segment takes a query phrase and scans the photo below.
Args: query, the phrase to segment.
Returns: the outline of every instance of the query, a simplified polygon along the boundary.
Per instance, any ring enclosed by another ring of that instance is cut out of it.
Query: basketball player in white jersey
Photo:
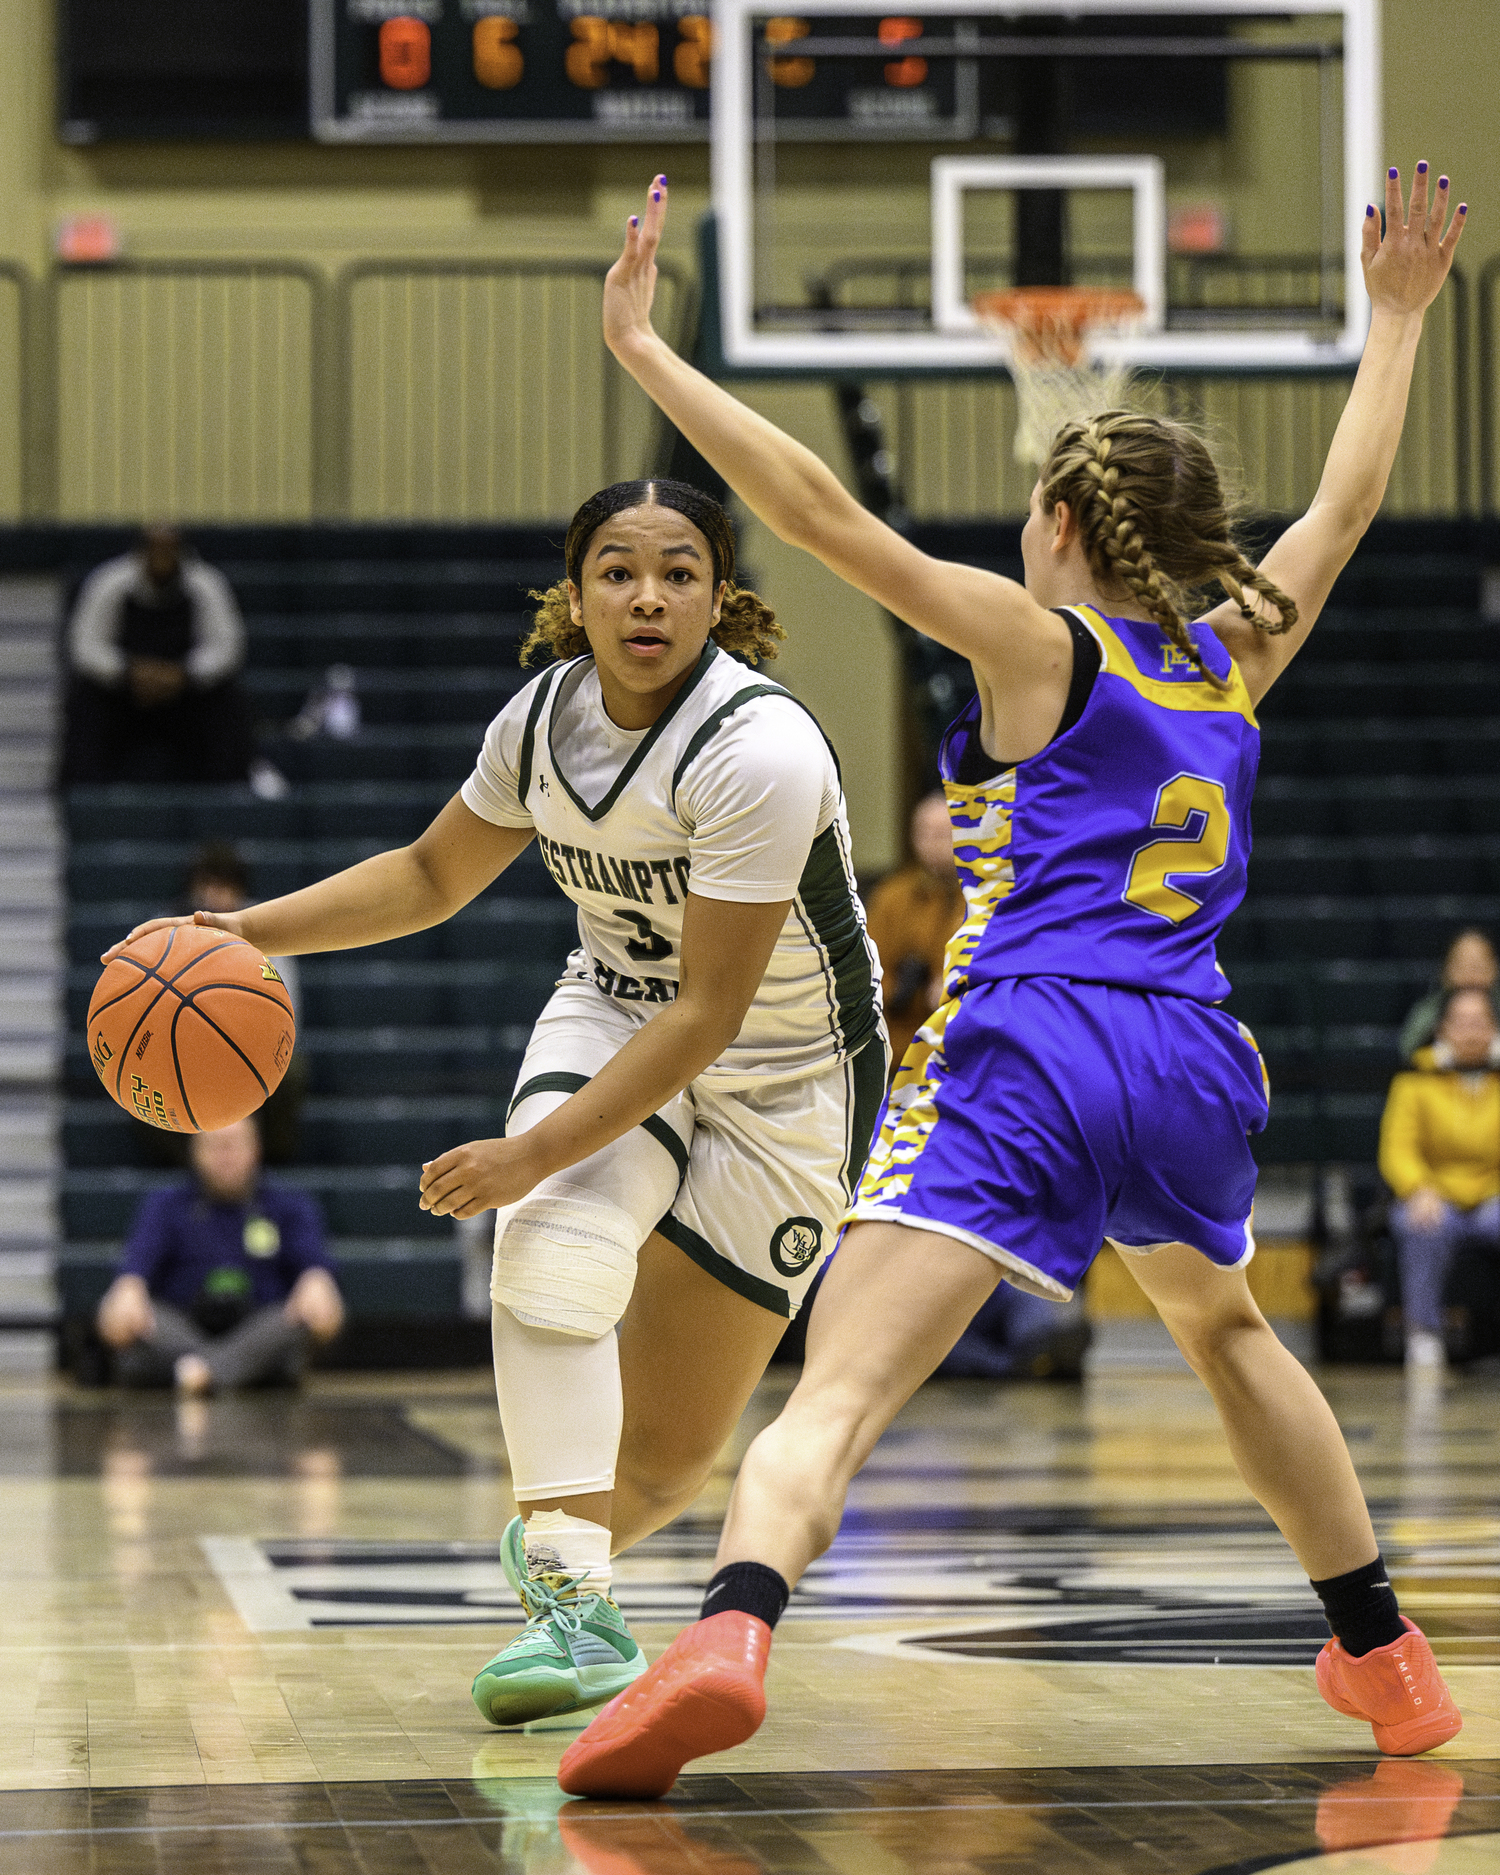
[[[496,1390],[520,1515],[504,1533],[503,1564],[528,1616],[524,1629],[475,1679],[474,1701],[492,1723],[510,1725],[598,1705],[627,1687],[647,1664],[610,1597],[612,1554],[664,1524],[693,1500],[825,1255],[856,1187],[884,1090],[887,1061],[873,958],[855,891],[836,759],[814,720],[788,693],[745,667],[773,653],[782,630],[759,598],[734,586],[734,536],[719,504],[684,483],[623,483],[597,493],[575,515],[565,543],[567,578],[545,596],[524,652],[556,658],[492,723],[473,775],[414,846],[378,856],[309,888],[231,915],[195,914],[274,954],[293,955],[377,942],[442,922],[480,892],[535,838],[550,874],[578,907],[580,941],[532,1035],[501,1139],[459,1146],[423,1167],[422,1208],[461,1219],[498,1209],[492,1294]]]

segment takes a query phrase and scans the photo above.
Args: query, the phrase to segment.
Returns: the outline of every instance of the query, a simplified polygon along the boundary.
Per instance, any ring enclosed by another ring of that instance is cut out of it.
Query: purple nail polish
[[[1461,203],[1458,207],[1457,214],[1466,215],[1468,205],[1465,203]]]
[[[654,191],[652,197],[653,202],[659,203],[661,199],[660,191]]]
[[[1399,177],[1399,172],[1397,168],[1393,166],[1388,171],[1388,178],[1396,181]]]
[[[1417,163],[1417,174],[1426,174],[1428,170],[1428,163],[1424,160]]]
[[[1368,219],[1374,216],[1376,211],[1373,205],[1367,205],[1366,215]]]
[[[631,216],[629,222],[630,228],[635,229],[639,224],[639,218],[635,216]]]
[[[1445,175],[1441,175],[1438,180],[1438,185],[1439,189],[1447,189],[1449,186],[1449,178]]]

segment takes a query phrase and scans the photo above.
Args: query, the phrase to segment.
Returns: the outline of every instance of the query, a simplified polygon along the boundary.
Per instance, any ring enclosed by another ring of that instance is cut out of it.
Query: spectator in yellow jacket
[[[1433,1047],[1417,1051],[1413,1069],[1394,1077],[1381,1126],[1380,1170],[1398,1202],[1392,1209],[1392,1228],[1398,1247],[1406,1324],[1406,1357],[1409,1366],[1435,1368],[1443,1365],[1442,1300],[1446,1279],[1460,1241],[1466,1238],[1500,1239],[1500,1035],[1489,994],[1479,989],[1454,989],[1446,999]]]

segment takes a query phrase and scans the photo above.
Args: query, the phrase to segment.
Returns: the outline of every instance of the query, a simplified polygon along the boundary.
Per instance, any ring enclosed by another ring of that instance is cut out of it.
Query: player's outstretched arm
[[[604,338],[617,359],[754,513],[780,538],[815,555],[834,572],[918,630],[977,662],[993,683],[1025,682],[1035,664],[1049,683],[1057,669],[1060,624],[1017,583],[987,571],[926,556],[862,507],[821,459],[678,357],[651,327],[651,311],[656,279],[655,256],[668,211],[665,179],[655,179],[643,216],[630,218],[624,248],[606,281],[603,312]]]
[[[684,913],[678,995],[642,1026],[589,1082],[539,1124],[516,1137],[476,1141],[453,1149],[423,1167],[420,1207],[435,1214],[469,1218],[487,1209],[521,1200],[543,1179],[581,1162],[650,1117],[722,1055],[740,1031],[790,910],[790,901],[745,903],[708,898],[689,892]]]
[[[393,939],[443,922],[485,889],[531,843],[532,829],[497,826],[477,816],[456,795],[414,844],[375,856],[309,887],[232,914],[197,912],[184,917],[148,920],[102,956],[106,964],[133,938],[170,925],[198,922],[241,936],[269,956],[290,956],[357,947]]]
[[[1408,206],[1404,206],[1399,172],[1392,167],[1387,178],[1385,231],[1372,204],[1365,216],[1361,257],[1371,304],[1371,324],[1358,372],[1332,442],[1316,496],[1307,514],[1283,534],[1262,561],[1262,569],[1298,606],[1298,624],[1288,633],[1271,635],[1246,622],[1232,605],[1220,608],[1209,619],[1239,663],[1254,699],[1263,695],[1305,641],[1338,576],[1379,510],[1401,436],[1423,317],[1447,277],[1466,220],[1467,205],[1461,203],[1449,219],[1449,180],[1442,175],[1429,199],[1428,165],[1418,163]]]

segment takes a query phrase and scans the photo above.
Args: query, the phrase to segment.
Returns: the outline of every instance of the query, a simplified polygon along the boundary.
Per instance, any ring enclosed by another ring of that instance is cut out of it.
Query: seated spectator
[[[1391,1211],[1391,1228],[1397,1244],[1405,1316],[1407,1364],[1413,1367],[1438,1368],[1444,1363],[1443,1294],[1455,1253],[1463,1239],[1500,1239],[1500,1034],[1489,994],[1483,989],[1454,989],[1447,994],[1433,1046],[1417,1051],[1414,1068],[1395,1076],[1381,1125],[1379,1168],[1397,1201]]]
[[[263,1384],[292,1384],[299,1380],[311,1343],[331,1340],[343,1322],[343,1304],[325,1247],[322,1218],[312,1198],[260,1176],[260,1143],[253,1119],[218,1132],[193,1136],[190,1180],[148,1196],[141,1206],[122,1256],[120,1272],[98,1306],[97,1325],[101,1338],[115,1351],[115,1377],[129,1387],[175,1386],[188,1395]]]
[[[68,632],[70,684],[61,779],[64,785],[138,779],[196,782],[236,782],[248,778],[254,755],[250,712],[238,675],[245,656],[245,632],[238,606],[225,577],[184,547],[176,528],[156,526],[144,530],[139,549],[94,568],[79,591]]]
[[[238,911],[255,902],[251,894],[249,867],[232,843],[217,840],[204,845],[193,858],[179,911],[203,910],[218,913]],[[281,1082],[255,1115],[267,1163],[277,1165],[292,1162],[298,1156],[300,1116],[308,1085],[308,1068],[305,1050],[296,1050]],[[277,958],[273,960],[291,999],[299,1028],[302,1021],[302,999],[296,958]]]
[[[1081,1296],[1063,1304],[1041,1298],[1002,1281],[982,1306],[938,1370],[940,1377],[953,1378],[1078,1380],[1082,1377],[1084,1356],[1092,1340],[1092,1329],[1086,1318]]]
[[[867,897],[867,926],[882,963],[885,1013],[891,1039],[893,1069],[898,1066],[918,1028],[941,1001],[944,951],[948,941],[964,920],[965,904],[953,856],[951,828],[943,792],[933,791],[916,804],[909,823],[910,862],[880,880]]]
[[[1495,1003],[1500,974],[1500,963],[1494,946],[1485,931],[1472,927],[1459,932],[1448,948],[1437,983],[1410,1011],[1404,1021],[1399,1038],[1399,1051],[1404,1060],[1411,1061],[1418,1050],[1432,1044],[1446,999],[1454,989],[1483,989]]]

